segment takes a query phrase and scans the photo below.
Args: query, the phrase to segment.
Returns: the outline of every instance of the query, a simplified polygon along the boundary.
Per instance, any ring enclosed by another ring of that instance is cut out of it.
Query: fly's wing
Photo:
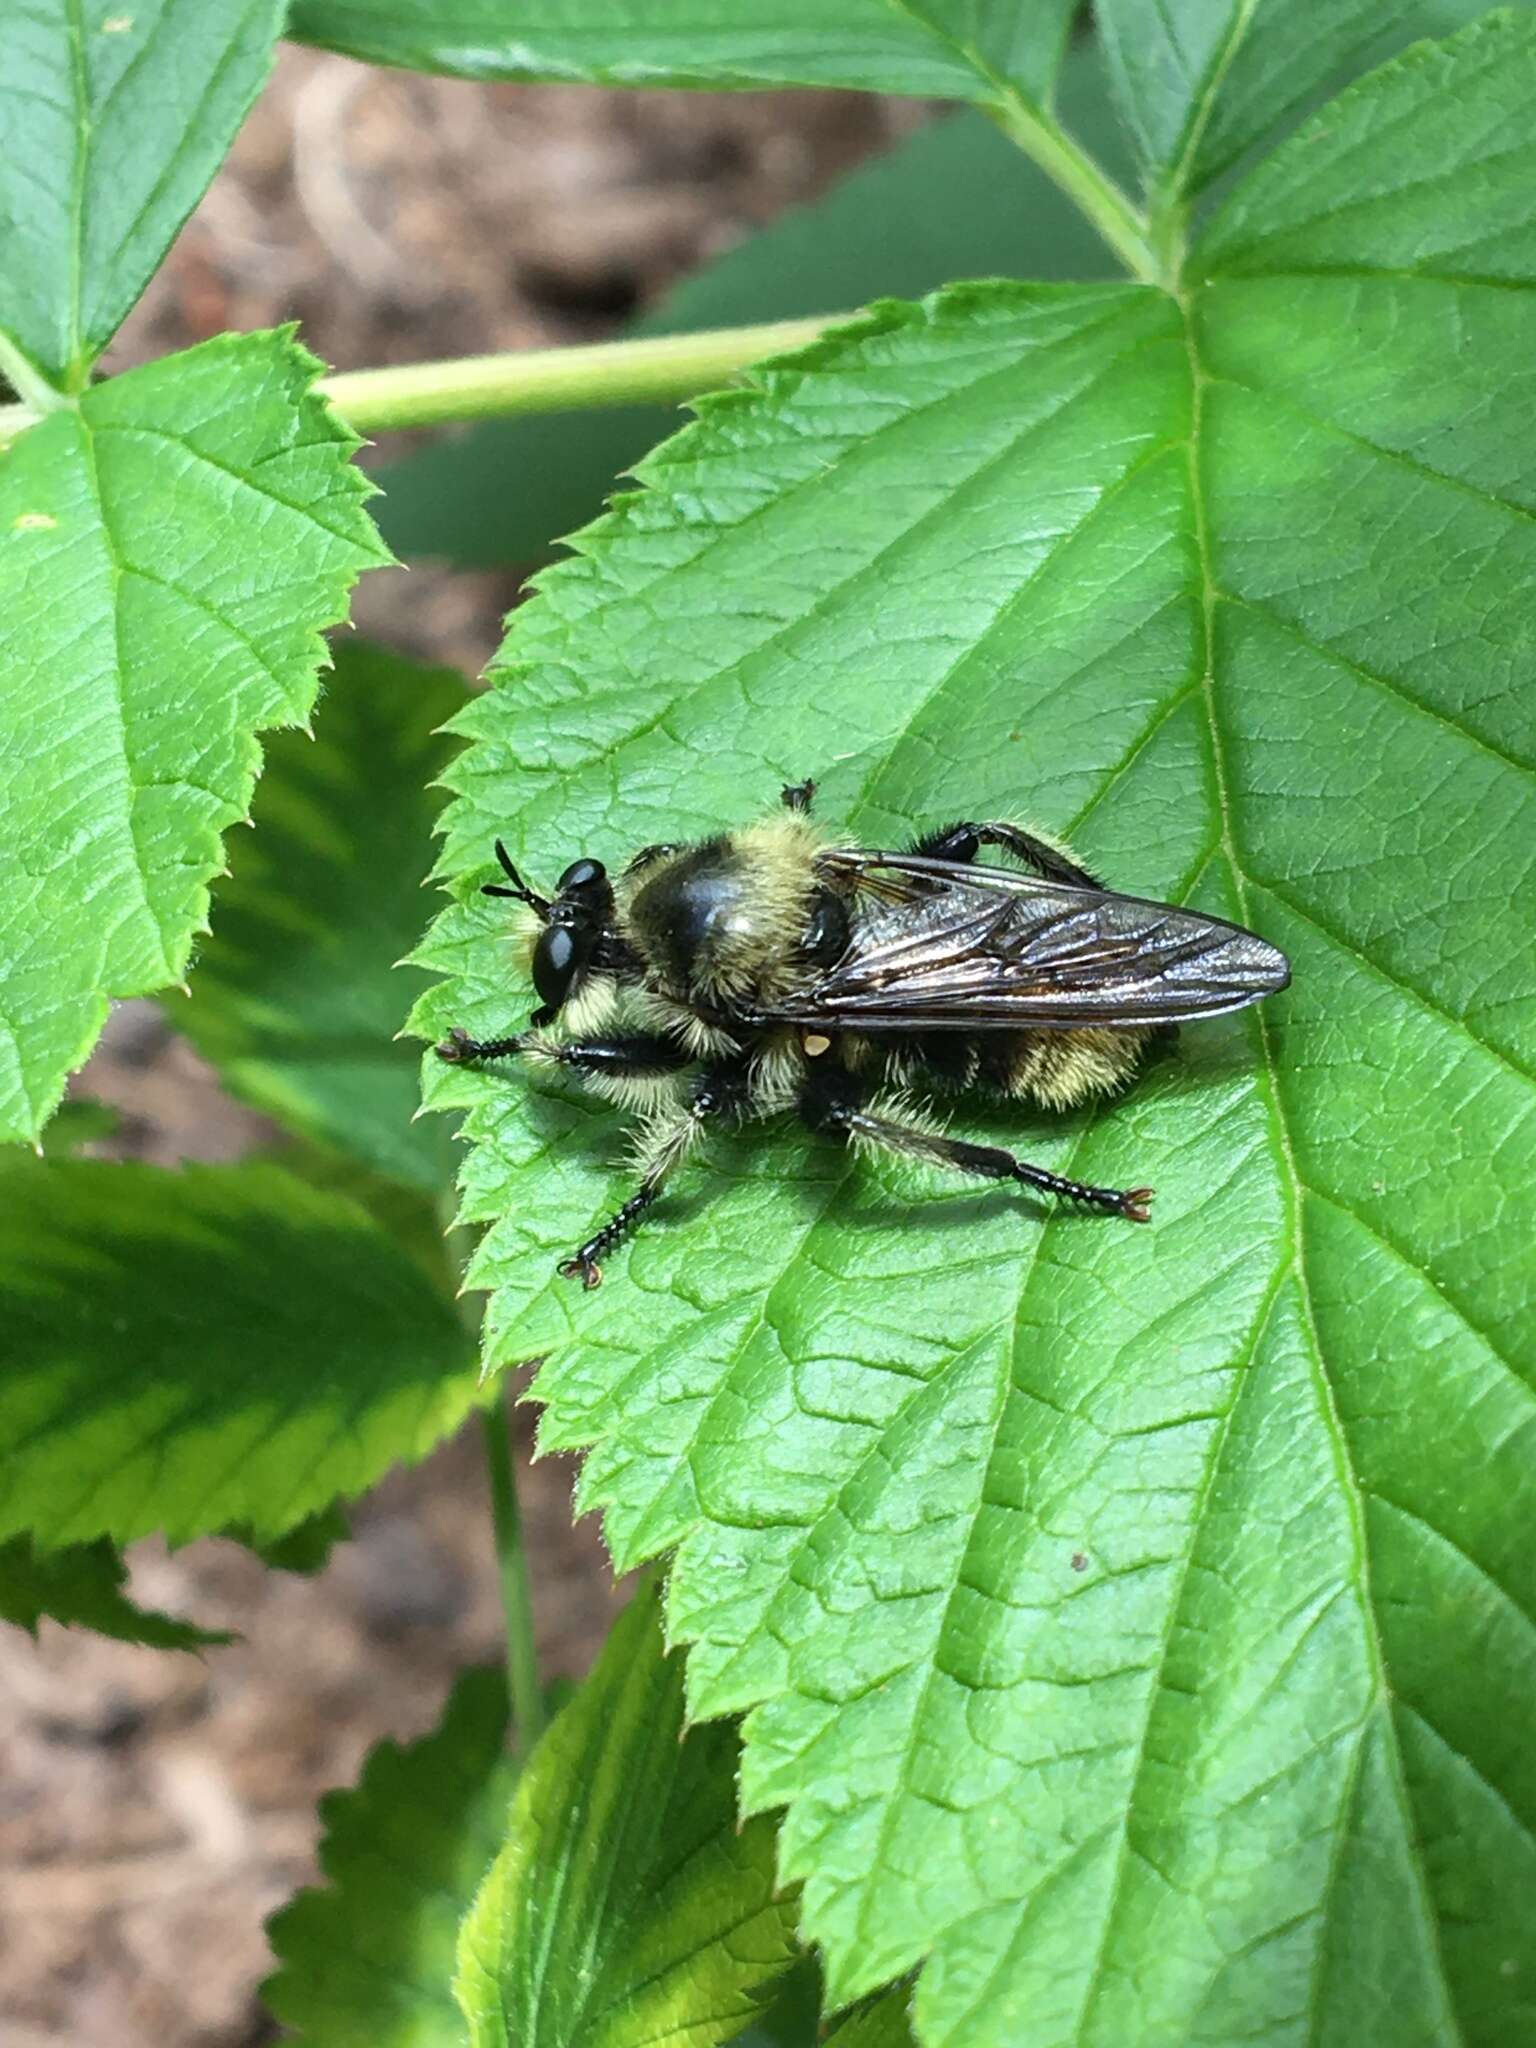
[[[837,965],[774,1005],[764,1021],[872,1029],[1062,1028],[1183,1022],[1239,1008],[1287,985],[1290,967],[1283,953],[1242,927],[1172,906],[1043,879],[1024,872],[930,860],[921,856],[832,849],[818,857],[827,883],[852,898],[851,943]]]

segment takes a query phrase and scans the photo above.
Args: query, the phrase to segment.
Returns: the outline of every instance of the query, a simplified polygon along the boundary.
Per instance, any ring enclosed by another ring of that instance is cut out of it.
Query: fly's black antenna
[[[499,862],[512,884],[511,888],[496,884],[482,885],[481,893],[488,896],[522,901],[535,911],[538,916],[547,920],[551,906],[548,900],[528,888],[523,882],[502,841],[498,838],[495,842],[495,850]]]

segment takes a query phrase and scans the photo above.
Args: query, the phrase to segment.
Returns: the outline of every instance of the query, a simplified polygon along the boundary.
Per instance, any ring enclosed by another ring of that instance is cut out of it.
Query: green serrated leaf
[[[1386,273],[1398,268],[1417,279],[1477,280],[1526,287],[1536,267],[1536,216],[1529,185],[1531,146],[1523,57],[1536,34],[1531,18],[1505,12],[1448,41],[1419,43],[1391,66],[1339,95],[1320,118],[1259,165],[1213,221],[1194,260],[1200,271],[1241,275]],[[1381,166],[1378,136],[1394,122],[1415,139],[1415,151],[1400,150]],[[1438,147],[1433,190],[1423,191],[1423,154]],[[1359,162],[1376,156],[1376,176],[1362,175]]]
[[[1098,0],[1095,15],[1121,112],[1140,149],[1147,182],[1175,195],[1196,196],[1270,132],[1307,107],[1320,88],[1369,62],[1381,62],[1415,37],[1447,34],[1485,11],[1483,0],[1306,0],[1195,0],[1170,7],[1162,0]]]
[[[46,1149],[50,1156],[60,1157],[79,1152],[84,1146],[111,1139],[120,1129],[120,1112],[114,1105],[85,1096],[63,1102],[47,1128]],[[0,1153],[0,1171],[21,1156],[13,1152]]]
[[[821,2048],[836,2043],[838,2048],[913,2048],[914,2037],[909,2022],[910,1988],[898,1986],[827,2021],[820,2016],[820,1979],[812,1958],[807,1958],[790,1973],[768,2011],[738,2039],[741,2048]]]
[[[104,1163],[24,1161],[0,1178],[0,1291],[8,1304],[5,1358],[0,1370],[0,1536],[29,1530],[50,1548],[108,1535],[122,1544],[156,1530],[179,1542],[237,1524],[256,1542],[280,1536],[338,1498],[362,1491],[395,1462],[420,1457],[462,1420],[478,1398],[477,1374],[452,1305],[356,1204],[264,1164],[162,1170]]]
[[[1533,2020],[1519,1959],[1536,1944],[1536,1775],[1523,1734],[1536,1671],[1532,1380],[1536,987],[1525,912],[1536,823],[1536,546],[1529,306],[1536,242],[1536,24],[1521,16],[1402,58],[1317,117],[1218,219],[1186,305],[1142,288],[959,287],[922,308],[890,306],[709,403],[514,619],[494,691],[466,711],[444,862],[461,894],[422,956],[450,978],[420,1006],[422,1031],[504,1029],[526,998],[507,986],[505,919],[473,895],[498,831],[538,881],[572,858],[715,829],[771,805],[780,782],[819,774],[827,820],[876,845],[954,815],[1034,815],[1119,885],[1241,917],[1291,953],[1295,986],[1258,1013],[1196,1029],[1119,1104],[1060,1121],[966,1103],[958,1121],[1094,1180],[1159,1186],[1155,1224],[1140,1232],[842,1161],[804,1138],[746,1133],[679,1182],[595,1295],[555,1278],[552,1265],[626,1194],[612,1117],[558,1088],[427,1064],[430,1097],[469,1109],[465,1217],[489,1225],[476,1261],[492,1362],[540,1356],[545,1446],[594,1445],[582,1484],[622,1567],[672,1548],[668,1625],[689,1650],[690,1712],[745,1712],[744,1806],[786,1809],[780,1856],[839,2002],[927,1961],[914,2008],[925,2048],[1284,2038],[1431,2042],[1518,2036]]]
[[[398,1249],[416,1262],[436,1290],[451,1295],[458,1292],[460,1273],[445,1235],[442,1187],[433,1194],[362,1165],[356,1158],[324,1145],[301,1142],[284,1144],[263,1155],[316,1190],[336,1192],[357,1203],[392,1237]],[[445,1158],[444,1172],[451,1163]]]
[[[909,2012],[910,1994],[905,1988],[892,1990],[873,2000],[834,2026],[826,2037],[829,2048],[910,2048],[913,2041]]]
[[[290,14],[289,33],[372,62],[479,78],[534,79],[601,84],[730,88],[794,84],[986,101],[1017,93],[1036,100],[1048,98],[1075,6],[1071,0],[898,0],[752,0],[622,0],[548,0],[510,12],[504,0],[296,0]]]
[[[543,1736],[516,1789],[504,1843],[462,1927],[455,1990],[476,2048],[712,2048],[739,2033],[757,2008],[759,1990],[788,1966],[792,1956],[793,1906],[774,1898],[772,1828],[762,1819],[738,1828],[735,1813],[735,1737],[727,1727],[684,1730],[681,1658],[664,1654],[655,1591],[646,1588],[620,1618],[594,1671]]]
[[[410,1746],[386,1741],[371,1751],[355,1788],[330,1794],[320,1803],[325,1832],[318,1854],[327,1887],[303,1891],[269,1922],[269,1938],[280,1967],[261,1989],[270,2011],[310,2048],[461,2048],[465,2028],[451,1989],[458,1928],[502,1839],[517,1767],[506,1749],[508,1718],[505,1679],[500,1671],[476,1670],[458,1678],[438,1729]]]
[[[43,1552],[27,1534],[0,1542],[0,1618],[35,1633],[40,1619],[48,1618],[68,1627],[84,1627],[111,1638],[155,1648],[191,1650],[224,1644],[234,1640],[228,1632],[204,1629],[192,1622],[137,1606],[124,1592],[129,1572],[116,1546],[105,1540]]]
[[[764,2008],[741,2034],[731,2037],[737,2048],[819,2048],[823,2027],[821,2008],[821,1976],[813,1954],[804,1954],[773,1985]]]
[[[821,2016],[821,1979],[812,1956],[805,1956],[776,1987],[772,2003],[744,2033],[733,2038],[740,2048],[825,2048],[911,2048],[914,2040],[909,2021],[910,1988],[898,1986],[827,2021]]]
[[[349,1539],[351,1531],[346,1514],[338,1503],[333,1502],[309,1515],[276,1538],[259,1538],[247,1527],[236,1525],[223,1529],[219,1533],[254,1550],[270,1568],[310,1577],[327,1568],[335,1544]]]
[[[0,949],[0,1137],[35,1137],[97,1037],[111,998],[148,993],[182,978],[221,858],[220,833],[246,813],[260,759],[256,731],[305,720],[314,701],[323,627],[342,616],[356,574],[384,558],[363,504],[370,488],[349,461],[357,441],[309,390],[320,367],[287,331],[219,339],[107,381],[22,435],[0,458],[0,717],[12,743],[0,754],[0,897],[7,909]]]
[[[884,295],[919,296],[959,275],[1094,278],[1113,274],[1113,258],[1085,219],[984,113],[967,109],[927,125],[841,180],[812,205],[793,210],[696,272],[627,331],[638,335],[688,332],[851,307]],[[386,541],[401,554],[443,556],[472,567],[543,560],[559,535],[595,516],[617,477],[680,422],[677,408],[651,405],[483,422],[384,467],[378,519]],[[1101,63],[1091,45],[1071,52],[1060,80],[1063,116],[1100,161],[1117,174],[1122,169]],[[505,479],[515,473],[527,486],[509,493]]]
[[[206,187],[267,76],[285,12],[281,0],[20,0],[5,22],[5,58],[0,70],[0,220],[6,224],[5,256],[0,268],[0,370],[7,339],[35,371],[67,390],[82,389],[92,360],[111,338]]]
[[[431,832],[442,801],[433,784],[453,749],[437,730],[466,701],[463,681],[450,670],[423,668],[380,648],[345,641],[334,648],[335,668],[316,718],[316,738],[289,732],[272,741],[252,814],[256,833],[232,849],[232,874],[216,891],[214,932],[200,952],[192,1000],[168,997],[165,1010],[239,1095],[296,1131],[358,1159],[365,1167],[430,1193],[447,1184],[452,1166],[443,1131],[412,1120],[419,1105],[416,1053],[395,1039],[418,976],[396,970],[420,931],[422,884],[431,865]]]

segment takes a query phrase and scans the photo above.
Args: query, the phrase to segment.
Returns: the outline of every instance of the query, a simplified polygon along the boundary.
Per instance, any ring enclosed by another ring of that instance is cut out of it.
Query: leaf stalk
[[[724,382],[758,359],[809,343],[845,313],[686,334],[632,339],[340,373],[321,380],[320,389],[355,430],[365,434],[457,421],[653,401],[679,401]]]
[[[1085,150],[1046,113],[1012,92],[986,109],[1006,135],[1069,197],[1135,278],[1146,283],[1166,284],[1146,216]]]
[[[1154,196],[1148,212],[1148,235],[1154,263],[1154,280],[1175,297],[1180,296],[1188,244],[1188,208],[1175,189],[1167,189]]]
[[[0,376],[9,382],[23,404],[0,407],[0,446],[21,426],[28,425],[49,412],[64,409],[75,402],[69,395],[55,387],[32,363],[25,353],[4,333],[0,331]]]
[[[825,315],[679,335],[651,337],[342,372],[322,378],[317,387],[352,429],[363,436],[454,422],[649,402],[678,402],[726,382],[757,360],[807,344],[849,314],[833,311]],[[27,403],[0,407],[0,448],[39,420],[43,412],[74,402],[49,387],[24,386],[13,374],[12,381]],[[0,354],[0,372],[9,368]]]
[[[495,1402],[481,1413],[490,1488],[494,1534],[507,1643],[507,1666],[515,1742],[518,1752],[526,1757],[541,1734],[546,1718],[535,1647],[530,1575],[510,1446],[509,1418],[503,1394],[498,1393]]]

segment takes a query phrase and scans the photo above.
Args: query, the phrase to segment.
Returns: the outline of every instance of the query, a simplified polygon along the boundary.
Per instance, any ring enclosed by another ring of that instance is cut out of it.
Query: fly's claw
[[[1144,1224],[1150,1220],[1149,1205],[1156,1191],[1148,1186],[1126,1191],[1120,1198],[1119,1213],[1128,1220]]]
[[[580,1278],[583,1288],[588,1291],[598,1288],[602,1281],[602,1267],[593,1259],[577,1255],[558,1263],[557,1272],[561,1278]]]

